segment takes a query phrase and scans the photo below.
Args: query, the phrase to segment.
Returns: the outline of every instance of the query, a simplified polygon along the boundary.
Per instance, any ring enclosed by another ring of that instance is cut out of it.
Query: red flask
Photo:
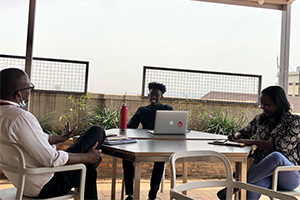
[[[127,116],[128,112],[127,105],[124,101],[122,104],[122,106],[120,110],[120,122],[119,127],[120,131],[120,135],[126,135],[127,129]]]

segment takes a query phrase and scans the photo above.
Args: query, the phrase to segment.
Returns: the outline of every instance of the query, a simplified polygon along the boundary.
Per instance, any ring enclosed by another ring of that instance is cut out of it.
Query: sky
[[[49,0],[37,1],[33,53],[33,57],[41,57],[89,61],[89,74],[88,91],[95,93],[122,94],[141,94],[143,66],[150,66],[185,69],[249,74],[262,75],[262,89],[277,82],[277,66],[276,57],[280,56],[281,11],[194,1],[187,0]],[[0,0],[0,54],[5,54],[25,56],[26,50],[27,29],[29,0]],[[296,0],[292,5],[290,57],[290,69],[295,71],[297,66],[300,66],[300,0]]]

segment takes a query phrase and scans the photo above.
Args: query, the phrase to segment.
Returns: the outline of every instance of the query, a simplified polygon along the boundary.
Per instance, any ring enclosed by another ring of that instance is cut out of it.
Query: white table
[[[116,145],[103,145],[102,149],[102,153],[113,156],[113,157],[120,158],[132,161],[135,165],[134,186],[134,199],[140,199],[140,188],[141,166],[141,162],[168,162],[170,155],[177,151],[202,150],[213,150],[221,153],[225,155],[231,162],[235,162],[238,174],[240,181],[246,182],[247,164],[247,157],[249,152],[251,148],[250,146],[242,147],[244,148],[229,146],[215,145],[207,144],[210,140],[175,139],[160,139],[155,138],[151,139],[139,139],[137,143],[130,144]],[[111,198],[115,199],[116,166],[116,159],[114,159],[113,167],[112,184],[112,194]],[[242,191],[241,196],[242,199],[245,199],[246,193],[245,191]]]
[[[195,131],[191,131],[188,133],[184,135],[172,135],[174,134],[166,135],[154,135],[150,133],[145,129],[127,129],[127,137],[137,139],[146,139],[165,140],[210,140],[223,139],[227,139],[227,136],[225,135],[221,135],[203,132]],[[106,130],[106,133],[109,134],[119,134],[119,129],[109,129],[111,130]]]

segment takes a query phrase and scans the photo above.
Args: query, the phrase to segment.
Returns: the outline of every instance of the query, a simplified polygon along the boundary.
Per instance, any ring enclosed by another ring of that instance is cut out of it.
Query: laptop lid
[[[183,111],[157,110],[156,113],[155,125],[154,130],[154,134],[186,134],[187,129],[188,117],[188,111]]]

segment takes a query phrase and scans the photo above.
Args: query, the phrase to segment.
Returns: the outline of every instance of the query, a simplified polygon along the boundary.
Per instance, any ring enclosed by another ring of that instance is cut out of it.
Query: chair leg
[[[123,173],[122,183],[121,190],[121,200],[124,200],[125,184],[124,175]]]
[[[164,187],[165,175],[165,169],[166,165],[164,168],[163,176],[162,174],[161,187],[161,193],[165,192],[164,191]]]
[[[187,183],[188,168],[188,162],[184,162],[182,163],[183,167],[183,183]],[[182,195],[183,194],[187,195],[187,191],[182,191]]]
[[[79,192],[79,188],[76,187],[76,188],[71,189],[76,192]],[[78,194],[74,199],[75,200],[79,200],[80,198]]]

